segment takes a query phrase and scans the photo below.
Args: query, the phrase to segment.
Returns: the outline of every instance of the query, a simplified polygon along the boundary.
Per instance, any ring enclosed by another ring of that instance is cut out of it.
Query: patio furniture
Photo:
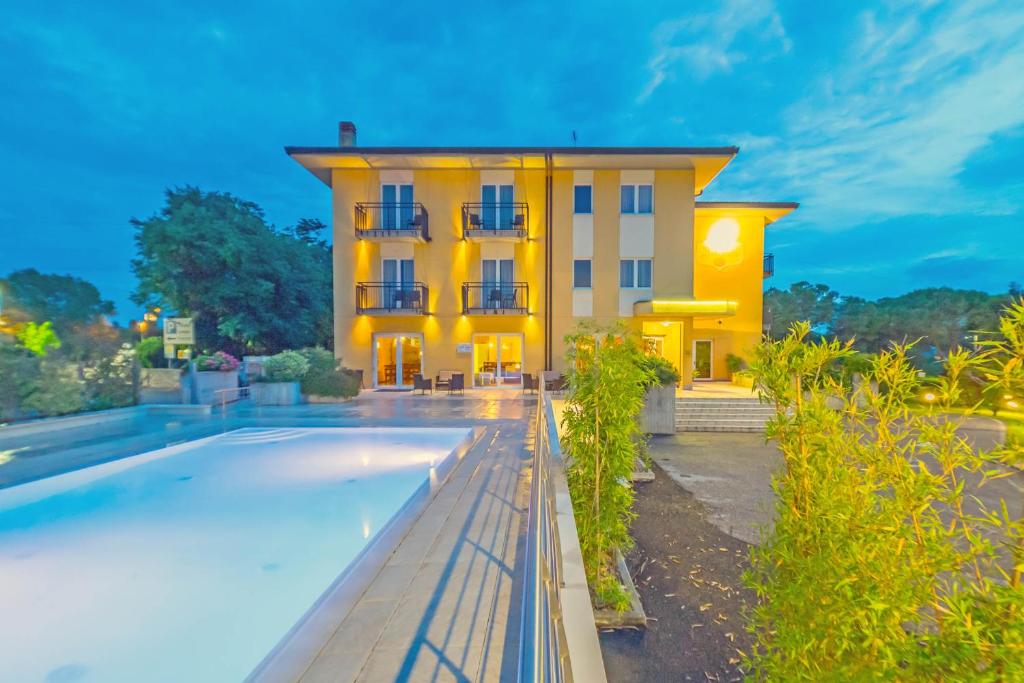
[[[500,289],[492,289],[489,295],[488,301],[490,308],[497,309],[501,308],[502,300],[502,294]]]
[[[546,391],[557,393],[564,391],[565,387],[565,376],[556,371],[544,371],[543,373],[544,387]]]
[[[537,379],[532,373],[523,373],[522,378],[522,393],[529,391],[537,392],[539,389],[539,384]]]
[[[525,229],[525,218],[524,214],[517,214],[512,218],[511,228],[514,230],[521,230]]]
[[[469,213],[469,222],[471,229],[481,229],[482,223],[480,215],[475,213]]]
[[[413,375],[413,380],[414,390],[418,390],[421,391],[421,395],[428,391],[433,392],[432,380],[428,378],[424,378],[422,374],[418,373]]]
[[[457,391],[461,394],[464,394],[464,375],[461,373],[453,373],[448,386],[448,391],[449,395]]]
[[[449,370],[440,370],[435,379],[434,385],[438,390],[450,388],[449,387],[451,379],[454,372]]]

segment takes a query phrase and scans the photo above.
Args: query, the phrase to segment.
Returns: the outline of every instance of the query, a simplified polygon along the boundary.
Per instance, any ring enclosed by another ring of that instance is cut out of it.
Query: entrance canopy
[[[735,315],[737,310],[737,302],[728,300],[702,300],[678,298],[680,299],[657,299],[646,301],[639,301],[634,303],[634,317],[643,319],[674,320],[697,317],[714,317],[719,318]]]

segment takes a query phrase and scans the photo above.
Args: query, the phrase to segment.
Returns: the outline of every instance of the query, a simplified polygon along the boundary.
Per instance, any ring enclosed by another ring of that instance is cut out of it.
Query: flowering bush
[[[214,371],[227,372],[237,370],[240,364],[238,359],[225,352],[219,351],[211,355],[200,355],[196,360],[196,367],[197,371]]]
[[[296,382],[302,379],[309,369],[310,364],[306,357],[295,351],[283,351],[267,359],[263,365],[263,375],[256,378],[256,381],[269,382]]]

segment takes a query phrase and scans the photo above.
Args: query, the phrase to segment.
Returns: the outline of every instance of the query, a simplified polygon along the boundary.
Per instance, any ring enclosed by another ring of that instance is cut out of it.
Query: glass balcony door
[[[374,381],[377,388],[412,388],[414,375],[422,373],[422,335],[413,333],[409,334],[394,334],[374,334]]]
[[[381,229],[412,229],[413,207],[414,197],[412,184],[381,184]]]
[[[513,219],[514,185],[481,185],[481,228],[485,230],[511,230]]]
[[[523,337],[519,334],[498,334],[494,335],[473,335],[473,382],[475,387],[520,387],[522,383],[523,347]]]
[[[413,286],[415,282],[415,268],[413,259],[404,259],[384,258],[381,263],[382,281],[385,285],[383,293],[383,301],[384,307],[398,309],[408,307],[412,302],[408,301],[409,297],[407,293],[413,291]]]
[[[514,292],[514,259],[482,259],[481,264],[481,280],[483,284],[483,290],[482,294],[484,306],[495,309],[504,308]]]

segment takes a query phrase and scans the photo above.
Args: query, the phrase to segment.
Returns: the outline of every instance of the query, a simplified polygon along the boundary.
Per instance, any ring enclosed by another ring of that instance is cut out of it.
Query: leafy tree
[[[0,284],[5,293],[4,315],[23,322],[49,320],[59,335],[66,336],[73,328],[94,324],[104,317],[113,315],[115,311],[113,303],[103,299],[95,285],[75,276],[39,273],[36,269],[30,268],[11,272]]]
[[[152,336],[142,339],[135,347],[135,353],[141,367],[146,368],[154,368],[159,367],[164,358],[163,351],[163,342],[161,337]]]
[[[166,191],[166,206],[157,214],[145,220],[133,219],[138,256],[131,264],[139,281],[133,300],[140,305],[158,305],[195,318],[198,345],[205,349],[222,348],[236,352],[269,352],[318,344],[331,345],[332,298],[330,253],[321,247],[275,229],[266,222],[263,211],[254,203],[220,192],[207,192],[189,186]]]
[[[764,303],[767,317],[770,321],[770,337],[775,338],[783,337],[794,322],[809,321],[813,330],[823,331],[831,325],[839,294],[823,284],[814,285],[803,281],[791,285],[788,290],[770,289],[765,293]]]
[[[329,250],[329,245],[321,236],[327,230],[328,226],[322,221],[318,219],[301,218],[295,226],[292,226],[286,231],[301,241]]]

